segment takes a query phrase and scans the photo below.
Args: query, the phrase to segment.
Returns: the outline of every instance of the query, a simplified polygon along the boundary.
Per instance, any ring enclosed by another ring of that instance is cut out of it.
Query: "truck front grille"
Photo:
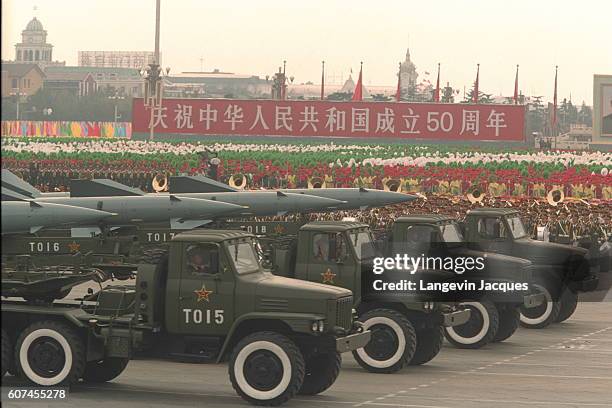
[[[353,300],[352,296],[347,296],[337,300],[336,317],[336,325],[350,331],[353,321],[352,311],[353,307]]]

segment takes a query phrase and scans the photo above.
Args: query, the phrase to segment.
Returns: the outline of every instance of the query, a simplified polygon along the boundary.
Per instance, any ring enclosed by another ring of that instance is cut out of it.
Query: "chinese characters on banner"
[[[311,137],[346,137],[431,139],[448,140],[491,140],[524,141],[525,107],[515,105],[492,105],[352,102],[250,100],[208,99],[165,99],[162,106],[151,115],[149,108],[145,108],[142,99],[135,99],[133,113],[133,132],[148,132],[152,119],[156,133],[219,135],[258,135]]]

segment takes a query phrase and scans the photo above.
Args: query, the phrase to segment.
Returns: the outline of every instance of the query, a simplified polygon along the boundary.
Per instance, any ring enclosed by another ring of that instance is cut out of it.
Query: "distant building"
[[[400,79],[401,89],[405,90],[416,87],[417,83],[418,75],[415,64],[411,61],[410,52],[408,48],[407,50],[405,60],[400,67]]]
[[[53,70],[47,70],[44,82],[44,89],[55,92],[68,92],[78,96],[83,96],[92,94],[97,91],[97,83],[91,72],[68,72]]]
[[[84,67],[130,68],[141,69],[153,63],[154,59],[154,53],[149,51],[78,51],[78,65]],[[158,65],[161,65],[161,56]]]
[[[52,57],[53,45],[47,42],[47,31],[45,31],[41,22],[35,16],[22,32],[22,39],[21,43],[15,44],[15,63],[34,63],[43,68],[50,66],[63,66],[66,62],[53,61]]]
[[[114,93],[128,97],[140,97],[143,93],[144,82],[138,70],[131,68],[111,68],[89,67],[64,66],[62,67],[48,67],[45,71],[46,75],[52,80],[52,86],[61,86],[62,81],[68,87],[74,89],[75,83],[79,81],[81,88],[81,92],[91,92],[92,80],[95,82],[94,90],[98,90],[110,93]],[[91,80],[87,78],[87,74],[91,74]]]
[[[255,98],[270,94],[270,83],[256,75],[238,74],[227,72],[222,72],[217,69],[211,72],[184,72],[180,74],[171,75],[164,78],[164,95],[167,97],[224,97],[230,95],[233,97],[246,97]]]
[[[22,63],[13,63],[3,64],[1,69],[2,73],[2,98],[13,96],[30,96],[36,93],[43,85],[45,75],[38,65],[33,63],[26,64]]]

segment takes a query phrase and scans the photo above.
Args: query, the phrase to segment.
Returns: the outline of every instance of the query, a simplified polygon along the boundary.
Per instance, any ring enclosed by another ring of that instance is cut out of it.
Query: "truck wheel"
[[[409,361],[409,365],[422,365],[432,360],[440,351],[442,347],[444,336],[443,328],[440,326],[418,330],[416,332],[416,349],[413,358]]]
[[[561,303],[559,314],[554,322],[562,322],[566,320],[573,315],[577,308],[578,300],[578,294],[573,291],[569,288],[565,288],[562,295],[560,299],[560,305]]]
[[[519,307],[509,307],[505,308],[498,308],[499,320],[499,324],[497,332],[492,342],[501,342],[511,337],[515,333],[519,326],[520,320],[520,314]]]
[[[305,365],[303,357],[300,351],[293,341],[281,334],[274,332],[258,332],[247,336],[240,341],[233,350],[229,367],[229,373],[232,386],[241,397],[250,403],[255,405],[276,406],[284,403],[296,395],[302,386],[305,374]]]
[[[334,352],[332,353],[322,353],[314,355],[306,360],[304,381],[301,388],[298,393],[302,395],[316,395],[325,391],[335,382],[340,372],[341,364],[342,359],[340,353]]]
[[[1,373],[2,378],[7,373],[11,365],[13,352],[11,342],[9,337],[6,331],[3,328],[1,331]]]
[[[545,295],[546,300],[543,304],[532,308],[521,307],[520,323],[522,327],[533,329],[539,329],[544,328],[555,322],[559,314],[561,306],[560,302],[554,300],[549,290],[543,285],[537,284],[533,284],[534,288]]]
[[[24,376],[31,382],[40,386],[67,386],[76,382],[83,376],[86,360],[83,342],[74,329],[64,324],[54,321],[49,320],[34,322],[22,332],[17,341],[15,357],[18,372]]]
[[[87,362],[83,378],[84,381],[94,383],[107,382],[112,380],[121,374],[127,366],[129,359],[123,358],[112,357],[97,361]]]
[[[459,348],[470,349],[477,349],[482,347],[491,342],[494,338],[497,332],[499,325],[499,317],[497,309],[493,303],[484,299],[483,301],[472,301],[459,303],[470,309],[471,313],[468,321],[461,325],[450,327],[445,327],[445,337],[450,343]]]
[[[416,333],[411,323],[402,313],[389,309],[374,309],[363,314],[359,319],[363,324],[363,329],[372,331],[371,339],[365,347],[353,351],[353,355],[359,365],[368,371],[376,373],[392,373],[398,371],[413,358],[416,346]]]

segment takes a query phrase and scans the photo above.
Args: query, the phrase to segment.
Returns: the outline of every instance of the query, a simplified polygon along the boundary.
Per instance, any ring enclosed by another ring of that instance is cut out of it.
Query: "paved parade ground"
[[[612,407],[612,302],[598,303],[581,303],[575,315],[565,323],[554,325],[544,330],[532,330],[520,329],[510,340],[503,343],[489,345],[480,350],[460,350],[446,344],[438,357],[427,365],[405,369],[396,374],[384,375],[370,374],[361,369],[349,354],[345,354],[341,375],[333,387],[317,397],[295,397],[286,407],[409,407],[422,408],[445,407],[451,408],[474,407]],[[28,403],[3,400],[4,407],[53,406],[122,408],[183,406],[216,407],[243,407],[248,405],[236,395],[229,382],[226,365],[206,365],[137,360],[132,361],[124,373],[113,382],[101,385],[76,387],[70,393],[68,399],[60,403]],[[24,386],[23,382],[5,376],[4,388]]]

